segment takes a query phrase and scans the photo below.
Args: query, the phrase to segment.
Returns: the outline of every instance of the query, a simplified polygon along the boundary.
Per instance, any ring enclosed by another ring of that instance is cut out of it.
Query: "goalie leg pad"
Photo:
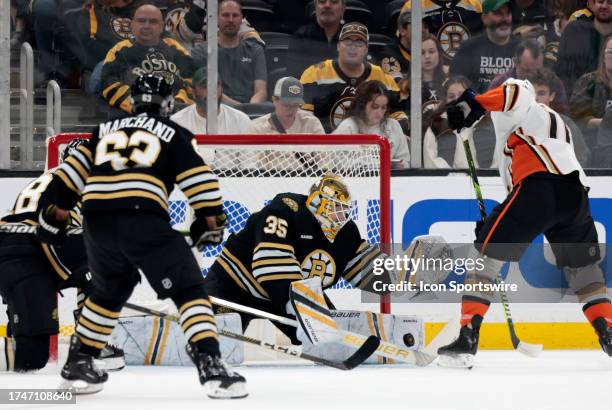
[[[111,338],[110,343],[124,350],[126,364],[131,365],[189,366],[194,365],[185,350],[186,338],[179,324],[151,316],[128,316],[120,318]],[[244,360],[244,350],[243,343],[235,340],[220,336],[220,349],[222,358],[230,365],[240,365]],[[233,333],[242,334],[242,326],[240,316],[236,313],[214,315],[219,329],[225,329]]]
[[[348,331],[368,336],[372,335],[401,347],[408,351],[422,349],[424,342],[424,323],[422,318],[415,316],[406,316],[387,314],[377,314],[363,311],[331,310],[330,315],[336,322],[339,329]],[[353,353],[354,348],[338,343],[312,344],[306,342],[303,346],[303,352],[321,357],[330,360],[340,360]],[[363,363],[370,364],[384,364],[393,363],[390,360],[373,355]]]
[[[312,344],[334,342],[340,340],[340,335],[337,331],[337,324],[330,315],[330,311],[325,300],[321,286],[321,281],[319,277],[315,277],[304,280],[293,282],[290,291],[291,305],[298,320],[301,326],[298,330],[298,338],[302,330]]]

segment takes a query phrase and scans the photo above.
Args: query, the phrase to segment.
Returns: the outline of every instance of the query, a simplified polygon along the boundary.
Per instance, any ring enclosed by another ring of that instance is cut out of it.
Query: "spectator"
[[[392,169],[410,168],[410,154],[407,140],[399,123],[394,119],[389,117],[389,99],[385,85],[377,80],[363,82],[357,87],[354,100],[350,107],[347,118],[341,122],[333,133],[338,134],[373,134],[387,137],[391,146],[391,153]]]
[[[402,85],[402,82],[409,82],[410,72],[411,46],[411,15],[410,11],[404,11],[399,15],[397,24],[398,28],[397,35],[397,39],[393,39],[383,50],[380,55],[380,65],[384,72],[394,78],[401,88],[407,89],[409,85]],[[428,34],[427,26],[422,24],[423,38]]]
[[[436,36],[439,42],[442,46],[445,62],[447,62],[451,60],[462,43],[477,34],[483,29],[481,17],[482,7],[480,0],[455,0],[448,2],[423,2],[423,25],[427,27],[430,33]],[[402,8],[401,13],[408,12],[411,10],[411,1],[407,0]]]
[[[612,105],[612,35],[608,35],[602,44],[597,70],[593,72],[585,74],[578,80],[576,84],[570,100],[571,115],[576,121],[585,136],[588,146],[594,147],[596,143],[596,135],[602,121],[606,108]]]
[[[458,76],[449,79],[444,85],[442,95],[444,103],[436,109],[430,125],[425,133],[423,141],[423,164],[424,168],[434,168],[439,169],[452,168],[467,168],[468,166],[462,140],[448,126],[445,110],[445,105],[450,102],[460,97],[463,92],[469,87],[469,81],[466,77]],[[475,156],[476,151],[474,145],[473,137],[470,137],[469,141],[472,152]],[[475,157],[475,167],[479,165]]]
[[[22,43],[27,40],[27,27],[26,21],[28,17],[28,0],[11,0],[10,3],[11,27],[10,42],[10,48],[12,52],[17,52],[21,46]]]
[[[558,60],[556,70],[557,74],[563,82],[567,90],[571,93],[577,79],[582,75],[596,70],[599,57],[599,53],[604,37],[612,32],[612,1],[610,5],[607,0],[595,0],[593,4],[594,19],[581,19],[574,21],[567,26],[563,32],[560,43]]]
[[[316,21],[301,27],[294,33],[290,41],[287,54],[288,58],[288,74],[298,78],[306,68],[316,63],[329,59],[334,58],[336,54],[336,47],[338,40],[346,4],[346,0],[315,0],[315,9]]]
[[[544,50],[540,43],[533,39],[522,40],[517,47],[513,59],[514,67],[506,72],[497,75],[491,83],[489,89],[495,88],[501,85],[509,78],[525,79],[533,75],[544,67]],[[552,103],[551,108],[560,113],[565,114],[569,113],[568,100],[564,85],[558,77],[554,74],[554,85],[552,89],[554,93],[555,97]]]
[[[378,80],[386,86],[389,92],[391,116],[401,122],[404,129],[409,129],[406,116],[402,109],[399,89],[393,78],[385,74],[380,67],[364,61],[368,51],[369,34],[367,27],[360,23],[355,22],[345,24],[340,34],[337,46],[338,57],[308,67],[302,75],[300,81],[304,85],[305,101],[304,109],[311,111],[320,119],[327,133],[331,132],[344,119],[352,101],[357,87],[363,82],[369,80]]]
[[[206,20],[207,15],[206,8],[206,0],[194,0],[188,5],[176,2],[170,6],[166,16],[166,30],[171,33],[186,48],[190,50],[198,43],[206,40],[206,31],[207,33]],[[243,18],[240,28],[239,33],[241,40],[250,39],[254,39],[264,45],[257,31],[251,27],[247,20]]]
[[[571,22],[577,20],[584,19],[588,19],[593,20],[594,16],[592,11],[594,7],[595,0],[588,0],[586,1],[586,5],[585,7],[575,11],[571,14],[567,22]]]
[[[192,78],[194,104],[188,106],[172,115],[170,119],[195,134],[207,134],[207,98],[208,94],[207,85],[207,70],[205,66],[197,70]],[[218,78],[217,93],[218,115],[218,134],[247,134],[251,126],[250,118],[244,113],[221,102],[223,93],[223,86],[219,76]]]
[[[36,66],[40,71],[46,75],[46,79],[55,79],[61,86],[68,85],[68,80],[73,73],[80,73],[82,66],[76,57],[80,55],[80,48],[71,31],[75,29],[73,25],[69,27],[66,23],[66,12],[71,9],[78,10],[83,9],[83,0],[36,0],[31,3],[32,7],[32,22],[35,42],[38,55]],[[102,55],[98,61],[104,59]]]
[[[482,19],[485,29],[484,34],[465,40],[457,51],[450,65],[450,76],[462,75],[468,78],[477,92],[481,93],[487,90],[490,83],[497,74],[507,71],[513,67],[512,58],[518,40],[511,37],[512,15],[508,4],[509,0],[484,0],[483,5],[483,12]]]
[[[555,85],[558,79],[552,71],[546,68],[540,68],[526,78],[533,84],[535,89],[537,102],[552,108],[553,103],[556,98]],[[591,152],[585,142],[584,137],[581,131],[574,121],[566,115],[558,112],[561,117],[570,131],[576,156],[582,166],[587,167],[591,157]]]
[[[249,133],[256,134],[325,134],[323,127],[318,119],[309,112],[300,109],[301,105],[304,104],[304,95],[303,86],[295,77],[283,77],[277,81],[275,85],[272,100],[274,107],[274,112],[258,118],[253,121]]]
[[[595,153],[593,161],[593,166],[596,167],[609,169],[612,168],[612,105],[606,108],[602,121],[598,130],[596,146],[594,150]]]
[[[66,28],[68,32],[66,42],[67,46],[78,61],[79,68],[82,76],[82,87],[91,94],[99,93],[101,85],[101,71],[103,62],[109,50],[118,43],[124,40],[135,40],[132,31],[132,17],[138,4],[132,0],[86,0],[78,13],[74,11],[63,16],[70,21]],[[46,44],[50,39],[46,38],[48,27],[41,27],[40,32],[36,35],[45,38],[45,48],[51,49],[51,44]],[[55,0],[43,0],[46,2]]]
[[[207,83],[207,67],[201,67],[194,73],[192,81],[195,103],[173,114],[170,119],[195,134],[207,134],[207,98],[208,94]],[[222,103],[223,86],[219,76],[216,93],[218,112],[217,118],[219,134],[248,134],[251,126],[250,118],[244,113],[234,108]],[[245,157],[235,152],[228,152],[222,149],[199,147],[198,151],[208,165],[216,169],[225,168],[245,163]]]
[[[547,38],[553,39],[555,35],[554,26],[554,17],[552,12],[548,9],[544,0],[511,0],[510,5],[512,16],[513,27],[529,26],[530,27],[538,26],[545,34]]]
[[[242,9],[238,0],[220,0],[218,11],[219,24],[218,49],[218,62],[224,91],[223,102],[227,104],[236,105],[242,103],[260,103],[267,100],[267,73],[265,56],[263,46],[253,39],[241,40],[240,29],[243,18]],[[207,54],[207,46],[204,42],[194,47],[193,52],[194,59],[198,66],[206,66]]]
[[[436,37],[428,33],[423,39],[422,44],[422,103],[425,111],[427,107],[440,102],[442,87],[443,83],[447,80],[447,75],[443,64],[442,55],[442,50]]]
[[[131,113],[130,86],[136,77],[145,74],[153,74],[164,77],[173,88],[177,100],[184,103],[192,103],[188,94],[190,90],[189,83],[195,68],[189,52],[185,49],[175,40],[168,38],[162,38],[164,23],[160,9],[153,5],[146,4],[136,8],[131,24],[134,40],[126,39],[116,44],[107,54],[102,67],[102,77],[103,87],[102,96],[107,102],[109,106]]]

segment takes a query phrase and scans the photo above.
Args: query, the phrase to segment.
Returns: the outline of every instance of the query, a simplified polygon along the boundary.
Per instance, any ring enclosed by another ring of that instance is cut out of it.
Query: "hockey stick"
[[[513,348],[526,355],[531,357],[535,357],[539,355],[543,349],[543,345],[539,344],[531,344],[520,340],[516,333],[507,296],[501,286],[498,291],[501,301]],[[468,164],[470,178],[475,191],[480,214],[483,223],[487,217],[482,194],[476,171],[473,157],[469,143],[469,135],[473,133],[473,126],[464,128],[461,132],[455,131],[456,135],[462,140]],[[502,281],[501,271],[495,280],[498,284]]]
[[[417,350],[411,351],[389,342],[381,340],[377,338],[380,344],[374,353],[379,356],[423,367],[429,365],[437,356],[426,352]],[[211,296],[210,301],[214,304],[259,317],[268,319],[296,328],[300,326],[297,320],[292,319],[270,313]],[[338,331],[342,336],[342,343],[349,346],[358,347],[368,339],[375,336],[366,336],[356,333],[344,330],[338,329]]]
[[[335,368],[341,370],[351,370],[359,365],[369,357],[378,347],[380,343],[379,339],[373,336],[369,337],[365,342],[353,355],[341,362],[336,362],[301,352],[293,347],[287,346],[283,346],[238,334],[222,329],[218,329],[219,334],[226,337],[259,346],[259,347],[303,359],[319,364]],[[162,318],[174,322],[179,323],[179,318],[175,315],[165,313],[127,302],[124,306],[130,309]]]

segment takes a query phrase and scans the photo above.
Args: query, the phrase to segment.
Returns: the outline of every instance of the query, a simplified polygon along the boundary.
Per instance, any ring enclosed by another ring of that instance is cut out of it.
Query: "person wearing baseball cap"
[[[514,52],[519,40],[512,36],[512,16],[509,0],[484,0],[482,6],[483,10],[482,19],[485,30],[481,35],[469,39],[463,42],[457,51],[450,65],[450,76],[462,75],[468,78],[476,91],[480,93],[485,92],[496,75],[512,69],[514,65],[513,60]]]
[[[207,134],[207,104],[208,90],[207,86],[208,72],[206,67],[200,67],[194,74],[192,78],[193,95],[195,103],[184,108],[170,117],[171,120],[184,127],[195,134]],[[223,134],[243,134],[247,132],[251,124],[250,118],[244,113],[221,102],[223,94],[223,88],[221,77],[218,76],[216,95],[218,106],[218,133]]]
[[[274,107],[274,112],[253,120],[250,133],[255,134],[282,134],[286,133],[295,134],[325,134],[324,130],[319,120],[311,114],[300,109],[304,101],[304,92],[303,87],[299,80],[293,77],[283,77],[276,82],[273,92],[272,100]]]
[[[401,97],[399,87],[393,78],[385,73],[380,66],[372,64],[365,59],[368,53],[369,35],[368,28],[360,22],[348,22],[342,28],[337,46],[337,58],[326,60],[308,67],[301,76],[300,80],[304,87],[304,109],[312,112],[321,122],[328,133],[332,132],[345,117],[355,96],[355,89],[364,81],[375,80],[379,81],[389,90],[389,104],[391,115],[399,121],[404,129],[409,130],[409,124],[405,113],[406,101],[400,101]]]

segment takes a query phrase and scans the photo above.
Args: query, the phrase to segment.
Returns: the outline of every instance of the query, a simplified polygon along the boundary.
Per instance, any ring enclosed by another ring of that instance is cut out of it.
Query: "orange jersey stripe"
[[[489,242],[492,235],[502,219],[518,195],[520,191],[522,186],[520,184],[517,189],[498,217],[486,237],[481,250],[481,254],[484,254],[486,248]]]

